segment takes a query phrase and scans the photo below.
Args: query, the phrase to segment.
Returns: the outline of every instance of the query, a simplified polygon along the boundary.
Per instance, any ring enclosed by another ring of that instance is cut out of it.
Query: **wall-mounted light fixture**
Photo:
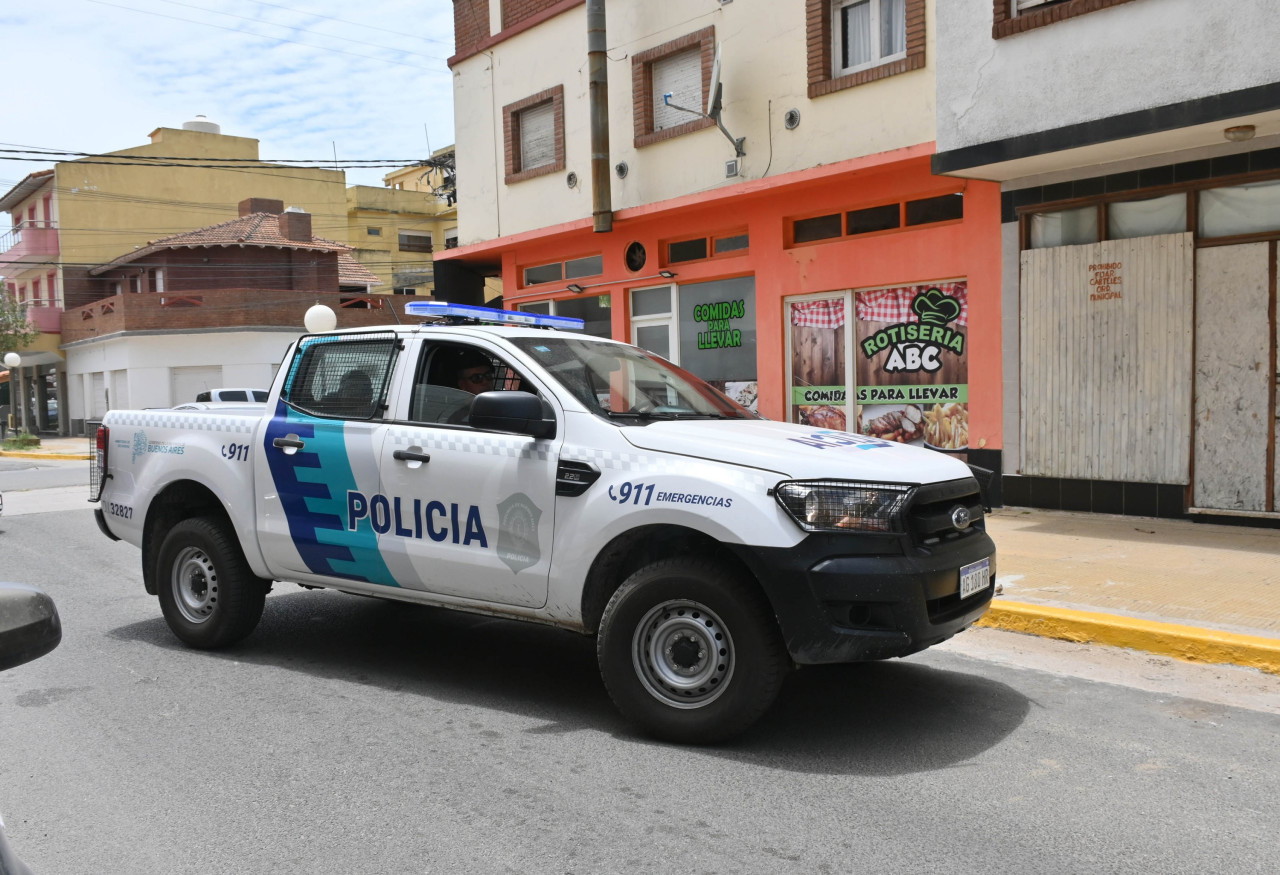
[[[1252,139],[1256,133],[1256,126],[1251,124],[1231,126],[1224,129],[1223,134],[1228,141],[1237,142],[1242,142]]]
[[[572,283],[566,286],[566,290],[575,294],[579,294],[586,290],[583,285]]]
[[[669,279],[674,277],[677,275],[675,273],[669,270],[659,270],[659,276]]]

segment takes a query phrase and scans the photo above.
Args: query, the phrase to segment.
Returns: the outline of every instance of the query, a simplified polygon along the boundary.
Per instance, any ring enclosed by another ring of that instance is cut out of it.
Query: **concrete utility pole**
[[[607,45],[605,19],[605,0],[587,0],[590,130],[591,134],[593,226],[595,232],[608,232],[612,230],[612,221],[608,114]]]

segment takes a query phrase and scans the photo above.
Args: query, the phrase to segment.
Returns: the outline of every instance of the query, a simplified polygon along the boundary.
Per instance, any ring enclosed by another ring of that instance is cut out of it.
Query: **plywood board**
[[[1271,435],[1271,334],[1269,298],[1269,243],[1258,243],[1235,246],[1205,248],[1198,253],[1196,275],[1195,507],[1256,512],[1267,510],[1267,456]]]
[[[1020,321],[1020,474],[1138,482],[1185,484],[1190,480],[1192,345],[1193,243],[1190,233],[1023,251],[1021,258]]]

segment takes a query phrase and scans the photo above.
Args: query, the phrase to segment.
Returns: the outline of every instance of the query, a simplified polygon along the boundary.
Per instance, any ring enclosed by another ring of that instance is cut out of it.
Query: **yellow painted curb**
[[[15,451],[0,450],[0,456],[15,458],[42,459],[67,460],[86,460],[90,459],[90,455],[86,453],[82,454],[39,452]]]
[[[1233,664],[1280,674],[1280,640],[1230,633],[1217,630],[1150,621],[1121,616],[996,600],[978,625],[1081,643],[1097,643],[1145,651],[1194,662]]]

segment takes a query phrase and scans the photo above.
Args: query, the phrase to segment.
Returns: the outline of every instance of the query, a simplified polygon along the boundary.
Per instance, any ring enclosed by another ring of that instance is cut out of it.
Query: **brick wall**
[[[836,78],[832,78],[833,65],[832,52],[832,17],[831,0],[806,0],[806,41],[808,80],[808,95],[810,99],[924,67],[926,60],[926,11],[925,0],[905,0],[906,57]],[[1009,0],[994,0],[998,4]]]
[[[67,344],[127,331],[174,332],[237,328],[287,328],[302,331],[306,311],[317,302],[331,307],[337,315],[337,328],[377,326],[415,320],[404,313],[405,302],[432,299],[424,296],[345,295],[249,288],[224,288],[187,294],[128,294],[109,297],[63,313],[61,323],[62,343]]]
[[[506,30],[515,26],[558,4],[561,0],[498,0],[502,7],[502,29]]]
[[[686,123],[654,131],[652,68],[654,62],[697,46],[700,50],[702,86],[701,106],[705,107],[708,96],[707,92],[714,59],[715,39],[714,25],[632,55],[632,68],[633,143],[636,148],[713,126],[715,122],[708,118],[693,117]]]
[[[68,308],[113,295],[113,283],[119,281],[126,290],[130,279],[143,271],[159,268],[164,271],[164,287],[166,294],[244,287],[336,293],[339,287],[337,253],[314,250],[287,250],[229,247],[204,249],[182,249],[156,253],[92,279],[92,297],[81,296],[73,303],[68,299]]]
[[[1015,17],[1012,14],[1012,5],[1016,0],[994,0],[992,36],[997,39],[1016,34],[1063,20],[1125,3],[1132,0],[1070,0],[1045,7],[1033,8]]]
[[[489,37],[489,0],[454,0],[455,54],[460,56],[470,54],[485,40]]]

